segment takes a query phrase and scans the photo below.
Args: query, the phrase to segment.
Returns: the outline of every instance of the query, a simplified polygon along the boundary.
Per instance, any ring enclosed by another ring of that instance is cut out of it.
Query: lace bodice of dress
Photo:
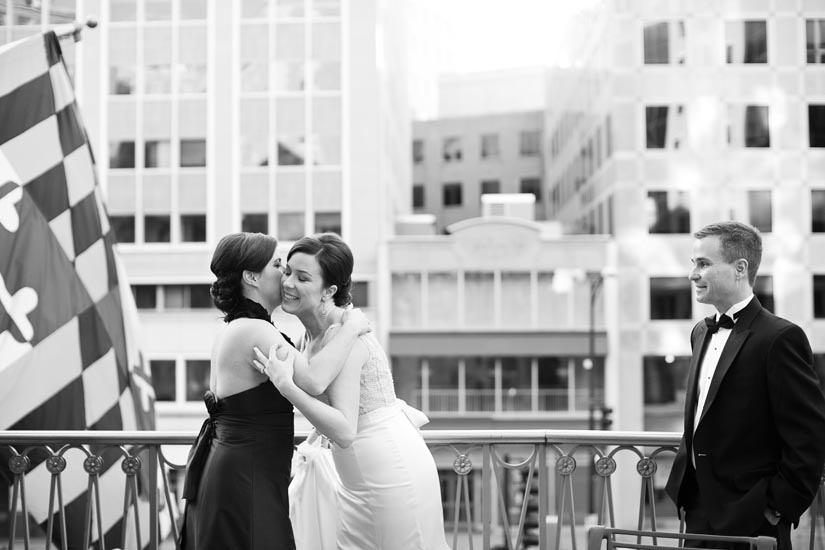
[[[385,406],[394,404],[397,400],[390,365],[384,350],[375,337],[370,332],[359,337],[368,350],[369,356],[361,371],[360,382],[359,416]],[[308,359],[306,333],[297,346]],[[329,399],[326,392],[316,397],[329,405]],[[328,327],[327,331],[336,326],[341,326],[336,324]]]
[[[390,365],[385,352],[373,334],[369,333],[360,337],[361,341],[365,344],[369,352],[368,361],[363,365],[360,378],[359,416],[385,406],[391,405],[396,402],[396,397]]]

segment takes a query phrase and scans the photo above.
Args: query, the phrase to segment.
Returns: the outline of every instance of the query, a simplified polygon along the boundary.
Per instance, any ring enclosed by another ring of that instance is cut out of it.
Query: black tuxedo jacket
[[[688,378],[684,432],[665,490],[679,509],[703,509],[716,535],[750,535],[758,530],[763,521],[765,508],[778,511],[784,519],[796,524],[815,496],[825,464],[825,399],[813,367],[813,356],[807,337],[800,327],[769,312],[754,298],[741,312],[724,348],[710,385],[703,411],[695,411],[697,380],[705,347],[710,338],[703,320],[694,327],[691,334],[692,357]],[[694,414],[701,414],[699,423],[694,433]],[[690,454],[695,453],[695,469]]]

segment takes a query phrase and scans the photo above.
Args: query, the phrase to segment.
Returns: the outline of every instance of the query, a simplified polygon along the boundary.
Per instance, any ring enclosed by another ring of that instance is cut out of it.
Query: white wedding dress
[[[435,462],[417,427],[428,421],[424,414],[396,398],[389,364],[385,352],[371,333],[360,337],[369,350],[369,360],[362,368],[358,427],[356,437],[351,446],[345,449],[331,444],[332,454],[340,482],[337,493],[337,550],[449,550],[445,537],[440,487]],[[296,531],[297,550],[311,550],[302,546]]]

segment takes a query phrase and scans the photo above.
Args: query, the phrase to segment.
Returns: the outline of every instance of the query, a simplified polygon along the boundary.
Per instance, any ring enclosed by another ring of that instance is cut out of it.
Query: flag
[[[154,395],[149,371],[137,345],[137,311],[118,256],[95,171],[95,162],[56,35],[48,32],[0,47],[0,430],[134,430],[155,428]],[[130,523],[123,520],[125,479],[117,449],[99,450],[105,462],[98,480],[101,515],[99,519],[107,549],[120,546],[120,531]],[[82,457],[68,455],[68,468],[62,475],[65,514],[69,530],[69,547],[81,547],[77,532],[82,532],[90,488]],[[25,478],[28,513],[42,527],[47,523],[50,475],[44,457],[35,458]],[[148,541],[148,516],[140,521],[141,541]],[[91,540],[99,539],[97,522]],[[148,510],[148,503],[141,499],[140,508]],[[9,460],[0,457],[0,470]]]

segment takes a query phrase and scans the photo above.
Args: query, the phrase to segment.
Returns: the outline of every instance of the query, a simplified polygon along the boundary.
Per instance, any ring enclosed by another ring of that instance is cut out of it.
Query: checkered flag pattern
[[[57,37],[51,31],[0,47],[0,430],[122,430],[155,429],[154,394],[148,370],[136,344],[137,312],[118,257],[95,172],[94,160]],[[108,468],[99,477],[105,532],[121,522],[124,478],[116,459],[102,452]],[[30,514],[40,524],[46,522],[49,474],[41,462],[25,476]],[[85,508],[86,478],[81,461],[69,460],[69,465],[77,461],[78,475],[63,475],[67,518],[77,515],[80,526]],[[119,492],[108,489],[119,484]],[[81,480],[74,487],[71,479]],[[43,502],[34,501],[41,494]]]

